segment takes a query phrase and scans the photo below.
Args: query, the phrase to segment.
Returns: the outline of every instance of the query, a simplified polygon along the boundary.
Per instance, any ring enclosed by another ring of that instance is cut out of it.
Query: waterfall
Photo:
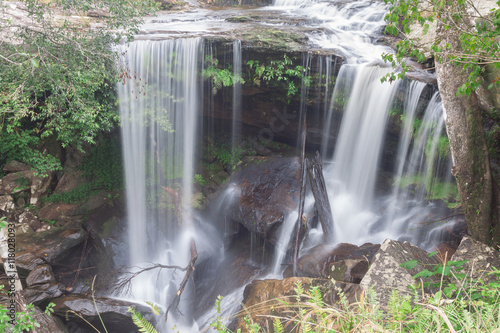
[[[236,149],[238,148],[239,142],[238,138],[242,133],[242,128],[241,123],[242,119],[241,100],[242,99],[241,92],[241,84],[238,79],[241,78],[242,72],[242,58],[241,41],[236,39],[233,43],[233,88],[232,123],[232,151],[233,159],[236,154]],[[232,160],[233,166],[237,161]]]
[[[427,107],[421,104],[425,84],[403,81],[381,83],[380,78],[391,71],[380,59],[380,54],[389,48],[373,43],[375,34],[383,29],[386,6],[380,1],[353,1],[314,2],[305,0],[274,0],[274,7],[287,7],[285,14],[307,16],[308,38],[317,46],[340,53],[345,59],[336,78],[337,67],[330,56],[303,53],[302,64],[308,76],[316,61],[317,86],[311,88],[303,79],[300,92],[300,102],[293,111],[300,115],[297,132],[301,134],[303,121],[313,119],[322,124],[312,135],[322,136],[321,153],[324,163],[324,176],[334,217],[335,243],[344,242],[359,244],[366,242],[381,242],[387,237],[409,240],[424,247],[433,242],[433,236],[425,237],[412,231],[430,214],[434,206],[429,200],[436,186],[452,186],[449,161],[443,152],[443,123],[442,108],[437,93]],[[190,259],[190,241],[195,239],[198,250],[197,275],[197,283],[204,278],[205,287],[217,279],[226,249],[221,239],[236,234],[227,227],[233,223],[207,213],[201,218],[192,206],[196,188],[193,184],[196,172],[203,169],[196,163],[208,143],[203,140],[203,133],[215,133],[222,125],[228,131],[221,134],[224,146],[230,145],[232,152],[231,167],[236,166],[235,153],[243,142],[243,110],[251,112],[245,103],[259,95],[242,95],[242,84],[236,82],[232,88],[221,88],[220,96],[213,94],[208,84],[204,86],[202,75],[205,54],[221,57],[214,46],[197,37],[157,41],[139,41],[120,46],[122,81],[118,84],[127,193],[127,210],[130,265],[144,267],[150,262],[185,267]],[[165,306],[176,292],[183,275],[164,270],[141,274],[141,279],[132,285],[133,297]],[[376,192],[388,121],[396,108],[403,121],[396,156],[393,188],[382,195]],[[189,283],[182,296],[178,317],[173,321],[181,331],[197,331],[196,317],[205,324],[214,313],[195,314],[196,292]],[[292,211],[282,223],[270,270],[275,277],[283,272],[298,216]],[[241,77],[244,67],[241,41],[237,40],[227,44],[223,65],[226,74],[232,68],[233,78]],[[237,184],[231,184],[215,201],[215,216],[231,200],[237,199]],[[241,284],[228,294],[227,304],[234,310],[243,291]],[[315,246],[323,242],[319,226],[310,232],[307,246]],[[304,212],[314,211],[314,197],[307,194]],[[260,126],[257,121],[244,128],[256,132]],[[252,233],[250,253],[252,258],[256,236]],[[225,178],[233,170],[218,170]],[[226,230],[217,230],[212,224],[225,226]],[[296,151],[301,151],[299,138]],[[405,99],[404,106],[395,105]],[[203,115],[207,118],[205,123],[200,122]],[[315,101],[312,93],[320,95]],[[218,182],[211,190],[218,190]]]
[[[391,231],[385,236],[394,238],[401,237],[430,250],[434,244],[433,241],[440,241],[428,236],[422,236],[423,232],[416,232],[423,227],[415,223],[430,219],[432,204],[425,201],[426,196],[431,198],[437,186],[445,187],[438,190],[449,194],[454,187],[449,170],[451,166],[451,159],[447,156],[439,156],[444,153],[437,147],[444,136],[444,120],[441,102],[438,93],[435,93],[429,103],[421,120],[416,120],[414,110],[404,113],[405,125],[403,130],[401,143],[398,152],[398,165],[393,192],[390,198],[389,205],[385,218],[387,225],[386,229]],[[409,102],[414,102],[415,95],[419,96],[416,91]],[[439,179],[439,175],[445,175],[443,179]],[[409,137],[413,137],[411,146]]]
[[[193,231],[194,217],[191,207],[196,148],[200,132],[198,122],[200,113],[201,87],[199,76],[202,67],[203,51],[202,38],[158,41],[137,41],[120,47],[119,51],[122,56],[122,82],[117,85],[122,122],[122,135],[126,173],[128,228],[131,266],[147,266],[146,261],[170,265],[186,266],[190,257],[189,244],[192,237],[200,237]],[[140,281],[133,281],[132,290],[135,297],[147,301],[154,301],[166,306],[168,297],[177,290],[171,273],[163,272],[142,273]],[[204,241],[197,241],[198,247],[203,247]],[[181,302],[182,308],[186,302]]]

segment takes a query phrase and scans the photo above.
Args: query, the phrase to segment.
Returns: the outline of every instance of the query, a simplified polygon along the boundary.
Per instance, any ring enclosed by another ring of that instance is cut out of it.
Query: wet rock
[[[3,166],[3,171],[10,173],[13,172],[26,171],[30,170],[30,166],[26,164],[13,160],[5,164],[4,168]]]
[[[342,243],[334,246],[324,245],[319,245],[309,250],[299,258],[298,265],[298,272],[299,276],[304,276],[318,278],[334,278],[334,280],[355,283],[359,283],[368,269],[369,264],[375,254],[379,249],[381,245],[368,243],[358,246],[346,243]]]
[[[467,262],[463,264],[463,268],[460,272],[475,280],[481,278],[486,281],[491,281],[497,278],[494,274],[490,275],[486,275],[487,268],[491,269],[491,267],[500,268],[500,254],[498,251],[487,245],[479,242],[469,237],[464,237],[456,251],[450,260],[457,261],[467,260]]]
[[[382,243],[380,248],[375,255],[368,271],[360,283],[360,287],[366,292],[371,289],[376,293],[378,302],[383,305],[387,305],[392,292],[396,290],[399,295],[413,295],[408,287],[417,283],[412,277],[416,274],[425,269],[432,269],[433,265],[438,265],[439,261],[436,256],[429,257],[428,253],[413,245],[407,242],[401,242],[388,239]],[[415,259],[417,262],[415,267],[409,270],[400,266],[401,264]],[[430,281],[428,278],[423,281]]]
[[[251,309],[247,315],[262,327],[272,327],[273,318],[267,318],[264,316],[274,316],[284,318],[290,318],[294,314],[286,313],[282,303],[278,301],[278,299],[286,301],[291,304],[295,304],[297,294],[295,290],[297,282],[300,282],[304,290],[308,291],[310,286],[318,286],[322,294],[322,299],[327,304],[333,305],[339,301],[338,289],[343,291],[346,297],[349,302],[355,302],[360,292],[359,285],[355,284],[336,282],[330,280],[299,277],[294,277],[281,280],[269,279],[271,280],[258,280],[254,281],[245,288],[244,295],[243,308]],[[245,324],[242,317],[238,317],[237,324],[237,328],[244,328]]]
[[[11,212],[15,207],[14,198],[10,195],[4,195],[0,196],[0,210],[6,212]]]
[[[30,272],[26,278],[26,283],[28,286],[32,286],[38,284],[54,283],[56,282],[51,266],[46,264],[42,264],[37,266]]]
[[[273,244],[277,241],[277,231],[287,216],[295,212],[298,202],[300,179],[299,172],[300,164],[298,158],[254,157],[245,157],[240,166],[227,182],[227,186],[223,189],[222,193],[228,194],[228,201],[222,206],[224,210],[223,216],[228,219],[241,224],[248,230],[257,234]]]
[[[52,315],[50,317],[46,314],[39,308],[35,306],[34,311],[33,317],[36,322],[40,325],[36,330],[36,332],[65,333],[69,333],[65,326],[63,322],[57,317]]]
[[[82,242],[85,238],[86,232],[76,224],[71,224],[64,227],[58,227],[43,232],[22,234],[17,236],[16,241],[16,246],[18,250],[16,257],[16,262],[18,270],[22,271],[26,274],[33,270],[37,265],[59,261],[70,254],[71,250]]]
[[[45,283],[47,284],[38,285],[38,284],[32,287],[29,287],[24,290],[24,297],[28,303],[41,304],[61,296],[63,294],[64,288],[61,284],[53,283]]]
[[[56,314],[72,321],[81,323],[83,327],[89,327],[80,319],[74,313],[80,314],[82,316],[99,330],[104,331],[100,322],[98,315],[100,315],[109,333],[115,332],[120,333],[136,332],[135,326],[131,318],[131,314],[127,311],[130,306],[134,308],[150,321],[155,319],[150,308],[139,304],[106,297],[95,297],[95,305],[93,300],[90,296],[78,294],[74,294],[52,300],[55,304],[54,310]]]

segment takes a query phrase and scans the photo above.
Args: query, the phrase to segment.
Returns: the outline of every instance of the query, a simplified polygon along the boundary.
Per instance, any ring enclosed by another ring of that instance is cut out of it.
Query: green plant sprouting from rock
[[[203,77],[206,79],[211,79],[212,85],[213,85],[212,90],[213,94],[216,94],[220,89],[224,87],[228,87],[232,86],[237,83],[240,84],[244,84],[245,80],[240,76],[233,73],[231,66],[222,69],[217,67],[219,64],[218,59],[211,56],[206,56],[205,60],[206,68],[203,69]]]
[[[310,85],[311,79],[311,75],[306,75],[307,69],[300,65],[294,66],[291,58],[284,54],[283,59],[273,60],[263,63],[258,60],[250,60],[246,61],[246,67],[241,76],[233,74],[231,65],[226,68],[220,68],[218,59],[208,55],[205,59],[206,68],[203,71],[203,77],[211,80],[213,86],[212,91],[215,95],[221,88],[233,86],[235,83],[244,84],[251,84],[260,87],[263,85],[279,87],[285,90],[287,99],[297,94],[300,88],[301,84]]]

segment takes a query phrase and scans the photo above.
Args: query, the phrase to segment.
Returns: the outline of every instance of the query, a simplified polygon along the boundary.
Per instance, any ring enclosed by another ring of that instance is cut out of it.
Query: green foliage
[[[37,147],[41,140],[34,130],[18,128],[9,123],[0,123],[0,165],[1,167],[11,160],[15,160],[23,162],[31,166],[34,171],[39,175],[46,175],[46,172],[50,170],[60,170],[61,168],[60,162],[53,156],[47,153],[43,153],[38,150]],[[0,106],[0,122],[1,122],[2,118],[1,103]]]
[[[0,47],[0,152],[5,162],[14,159],[30,164],[39,174],[60,168],[58,161],[52,156],[37,151],[37,146],[43,138],[55,137],[63,147],[71,145],[81,149],[82,143],[94,143],[97,135],[112,128],[116,123],[118,115],[113,87],[120,77],[116,65],[120,56],[110,47],[124,37],[130,38],[142,22],[142,16],[154,11],[156,6],[152,0],[140,0],[132,2],[124,0],[99,0],[95,1],[79,0],[72,1],[56,0],[49,3],[35,0],[24,0],[28,17],[34,21],[28,26],[14,26],[14,21],[3,13],[0,28],[4,41]],[[75,18],[74,13],[85,13],[90,10],[99,10],[109,14],[99,18],[99,25],[91,25],[89,21]],[[58,19],[54,18],[54,12],[60,12]],[[15,41],[9,44],[8,40]]]
[[[210,141],[207,150],[207,158],[210,160],[214,160],[214,163],[212,163],[207,167],[210,169],[216,170],[219,166],[226,170],[230,172],[235,170],[237,164],[241,161],[244,156],[252,156],[256,155],[256,151],[253,143],[247,142],[243,142],[233,147],[230,142],[221,140],[221,142],[216,142]]]
[[[207,182],[206,181],[201,174],[195,174],[194,177],[194,181],[195,183],[200,185],[201,186],[206,186]]]
[[[124,175],[121,148],[119,142],[115,139],[103,139],[84,158],[81,168],[83,175],[91,181],[79,185],[73,189],[67,192],[57,192],[43,199],[47,202],[79,203],[83,201],[103,190],[115,191],[123,189],[123,183]]]
[[[150,333],[158,333],[158,332],[154,327],[148,320],[143,317],[141,313],[135,311],[134,308],[130,307],[129,306],[128,310],[132,315],[132,320],[139,330],[139,332]]]
[[[119,190],[123,188],[123,181],[124,177],[122,153],[120,144],[117,139],[104,139],[99,142],[99,144],[93,147],[90,153],[86,155],[83,161],[81,169],[85,176],[86,176],[90,179],[94,179],[94,187],[99,187],[100,189],[113,190]]]
[[[245,83],[244,79],[238,75],[234,75],[231,67],[222,69],[218,67],[218,59],[214,58],[211,56],[206,56],[205,60],[206,68],[203,69],[203,77],[206,79],[211,79],[213,86],[212,91],[214,95],[223,87],[227,87],[232,86],[236,83],[243,84]]]
[[[223,87],[228,87],[232,86],[236,83],[242,84],[249,83],[260,87],[263,84],[268,86],[279,87],[283,89],[287,92],[287,98],[294,96],[299,90],[301,84],[310,85],[311,77],[305,75],[307,71],[302,65],[294,66],[292,61],[285,53],[282,60],[269,60],[268,63],[262,63],[258,60],[247,60],[246,65],[245,78],[234,74],[230,65],[228,68],[220,68],[218,60],[209,55],[205,59],[206,68],[203,71],[203,77],[207,79],[211,79],[213,87],[213,95]]]
[[[247,61],[249,79],[255,86],[261,86],[263,82],[268,85],[282,87],[287,93],[287,97],[289,98],[295,95],[299,90],[300,84],[304,83],[306,86],[310,86],[311,77],[304,75],[308,72],[302,65],[294,66],[292,61],[285,53],[283,56],[283,60],[270,60],[269,64],[262,64],[257,60],[251,60]]]
[[[0,303],[0,332],[7,332],[16,333],[28,332],[35,329],[40,327],[39,323],[34,319],[34,305],[30,303],[26,307],[26,311],[20,312],[15,312],[15,325],[11,324],[13,320],[10,310],[8,306]],[[49,303],[45,310],[45,314],[49,316],[54,312],[55,303]],[[0,284],[0,293],[4,293],[4,286]],[[0,221],[2,223],[3,218]]]
[[[404,188],[411,185],[424,186],[427,193],[426,200],[434,200],[439,199],[443,201],[448,204],[452,204],[458,202],[458,191],[457,187],[455,183],[443,182],[436,178],[433,178],[429,181],[427,177],[420,175],[414,175],[412,176],[404,176],[399,179],[398,180],[400,188]]]
[[[484,65],[493,64],[496,68],[500,68],[500,46],[497,40],[500,33],[500,8],[492,8],[488,16],[482,16],[471,0],[436,0],[423,3],[418,0],[383,0],[391,6],[389,12],[385,18],[387,24],[385,32],[394,36],[401,36],[402,40],[396,44],[396,54],[384,54],[383,59],[387,62],[391,63],[394,68],[401,66],[402,70],[397,76],[401,79],[410,68],[405,61],[405,57],[414,57],[420,62],[426,61],[425,50],[421,49],[417,43],[408,37],[411,25],[417,23],[423,27],[423,31],[426,35],[432,23],[439,21],[445,29],[458,34],[460,42],[458,48],[453,49],[451,45],[440,45],[438,40],[432,47],[430,51],[435,60],[441,62],[450,62],[470,72],[468,81],[461,86],[457,92],[458,95],[468,95],[483,83]],[[396,73],[390,73],[381,80],[396,80]],[[500,80],[496,79],[488,88],[500,85]],[[500,0],[496,4],[500,6]]]
[[[500,284],[498,280],[500,272],[494,268],[484,274],[496,276],[492,282],[472,281],[464,275],[456,272],[465,262],[448,262],[448,264],[437,265],[422,273],[415,275],[415,279],[424,276],[436,277],[436,287],[443,286],[437,292],[422,297],[417,294],[418,285],[412,294],[400,295],[397,291],[393,291],[386,306],[382,307],[371,297],[372,291],[368,291],[366,296],[361,295],[356,302],[350,305],[340,287],[334,287],[339,299],[335,307],[326,303],[313,287],[306,291],[300,286],[296,286],[296,291],[302,291],[296,294],[297,303],[293,304],[286,302],[289,315],[277,318],[272,316],[274,332],[282,332],[283,322],[295,332],[315,332],[319,333],[348,332],[435,332],[444,331],[467,332],[496,332],[500,324],[499,312]],[[404,267],[410,269],[416,267],[416,261],[403,263]],[[446,268],[451,266],[455,269]]]

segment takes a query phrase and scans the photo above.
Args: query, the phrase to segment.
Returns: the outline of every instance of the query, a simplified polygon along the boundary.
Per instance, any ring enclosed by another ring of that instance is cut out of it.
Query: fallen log
[[[334,222],[325,182],[322,169],[322,161],[319,152],[316,152],[315,158],[307,159],[307,166],[311,187],[315,200],[315,205],[318,212],[319,219],[323,229],[324,236],[327,241],[332,241],[334,234],[333,230]]]

